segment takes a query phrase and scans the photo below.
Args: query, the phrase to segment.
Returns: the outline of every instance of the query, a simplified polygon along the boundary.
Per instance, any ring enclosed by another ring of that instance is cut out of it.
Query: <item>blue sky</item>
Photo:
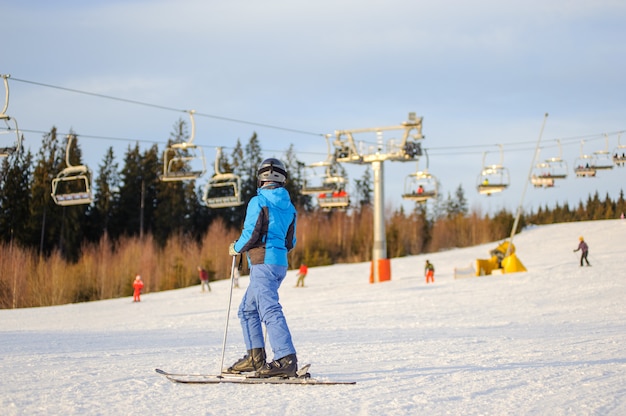
[[[528,188],[523,207],[569,201],[573,205],[595,191],[617,197],[626,177],[626,168],[599,173],[595,179],[575,179],[571,168],[583,149],[584,154],[605,149],[607,133],[609,152],[618,146],[618,132],[626,130],[626,28],[626,4],[620,1],[412,1],[408,0],[358,1],[136,1],[22,1],[2,6],[4,42],[0,72],[15,78],[144,102],[181,111],[172,111],[83,95],[12,80],[9,113],[25,131],[48,131],[54,125],[62,132],[77,131],[87,164],[95,171],[109,146],[113,146],[118,160],[137,139],[142,146],[166,142],[176,120],[189,118],[182,110],[194,109],[205,116],[196,116],[196,144],[201,145],[211,167],[217,145],[228,153],[238,138],[245,143],[256,130],[266,156],[278,156],[293,143],[300,159],[310,164],[325,159],[326,145],[322,135],[336,130],[395,125],[405,120],[409,111],[423,117],[424,146],[429,152],[429,171],[439,179],[444,196],[462,184],[472,207],[488,212],[504,208],[514,211],[519,203],[545,112],[550,114],[543,134],[541,158],[559,155],[556,139],[561,139],[563,159],[570,165],[570,176],[551,190]],[[500,195],[480,196],[475,188],[485,151],[487,163],[499,163],[498,143],[503,145],[503,165],[509,169],[512,186]],[[385,199],[390,206],[413,206],[400,198],[405,177],[417,169],[415,163],[385,162]],[[26,133],[26,146],[35,151],[41,140],[40,133]],[[350,180],[362,177],[364,166],[348,165]],[[110,137],[123,140],[105,140],[88,136]],[[250,122],[232,122],[218,117]],[[619,142],[626,145],[626,133]]]

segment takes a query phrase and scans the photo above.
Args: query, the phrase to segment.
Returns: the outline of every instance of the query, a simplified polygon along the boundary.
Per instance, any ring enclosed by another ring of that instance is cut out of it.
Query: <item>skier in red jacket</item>
[[[425,273],[426,283],[430,283],[428,282],[434,283],[434,274],[435,272],[434,265],[427,260],[426,259],[425,269]]]
[[[133,298],[133,302],[140,302],[140,297],[141,291],[144,286],[144,284],[139,274],[137,274],[133,283],[134,293]]]
[[[297,275],[298,279],[297,282],[296,287],[304,287],[304,280],[307,275],[308,271],[308,267],[303,263],[302,263],[299,269],[299,271]]]

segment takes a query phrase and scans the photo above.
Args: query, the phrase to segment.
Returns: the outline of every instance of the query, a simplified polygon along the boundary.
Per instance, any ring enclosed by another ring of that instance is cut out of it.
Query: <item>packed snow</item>
[[[279,293],[301,364],[310,363],[312,376],[325,380],[357,381],[355,385],[325,386],[279,385],[186,385],[173,383],[153,371],[157,368],[183,373],[216,373],[220,367],[230,288],[230,280],[214,282],[210,293],[201,293],[200,286],[165,292],[144,294],[139,304],[127,298],[52,307],[0,311],[0,412],[4,415],[92,414],[113,415],[181,414],[200,415],[454,415],[626,415],[626,289],[625,274],[626,220],[611,220],[530,227],[514,238],[518,256],[529,272],[454,279],[453,268],[470,266],[476,258],[488,258],[496,243],[392,260],[392,281],[369,284],[369,263],[310,268],[303,288],[294,288],[297,270],[290,271]],[[241,289],[234,289],[228,328],[224,366],[232,363],[245,353],[236,311],[248,279],[240,278]],[[582,234],[589,245],[591,267],[579,267],[580,252],[573,253]],[[427,258],[436,266],[435,284],[426,284],[422,269]]]

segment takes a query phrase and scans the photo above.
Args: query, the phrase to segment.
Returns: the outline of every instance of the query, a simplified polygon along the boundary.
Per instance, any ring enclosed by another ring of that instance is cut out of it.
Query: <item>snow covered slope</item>
[[[211,294],[201,293],[199,287],[143,295],[141,304],[129,298],[54,307],[0,311],[0,412],[4,415],[85,414],[120,415],[146,414],[241,415],[418,415],[465,414],[626,415],[626,221],[614,220],[541,226],[529,229],[514,237],[518,255],[529,272],[453,280],[453,267],[467,266],[477,258],[486,258],[497,242],[482,246],[392,260],[392,281],[369,285],[369,263],[310,268],[305,288],[295,288],[296,270],[291,271],[281,289],[281,299],[301,363],[312,362],[311,372],[318,378],[358,381],[354,386],[234,385],[175,385],[153,371],[156,367],[178,372],[214,373],[219,370],[230,282],[213,282]],[[243,289],[234,289],[225,364],[229,364],[245,353],[236,311]],[[589,244],[591,268],[578,266],[579,253],[572,253],[581,234]],[[425,285],[422,271],[426,257],[436,266],[435,284]]]

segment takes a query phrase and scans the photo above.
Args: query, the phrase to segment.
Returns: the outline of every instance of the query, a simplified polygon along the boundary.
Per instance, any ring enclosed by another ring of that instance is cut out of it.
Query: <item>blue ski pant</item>
[[[278,290],[287,273],[287,266],[258,264],[251,265],[249,285],[239,307],[238,314],[243,331],[243,335],[247,350],[265,347],[262,324],[266,326],[268,338],[272,348],[275,361],[296,352],[292,342],[291,335],[279,301]]]

